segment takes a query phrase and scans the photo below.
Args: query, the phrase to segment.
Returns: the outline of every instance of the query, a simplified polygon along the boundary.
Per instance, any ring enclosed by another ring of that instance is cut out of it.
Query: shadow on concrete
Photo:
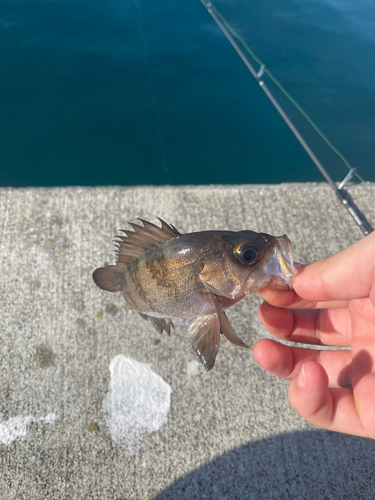
[[[320,430],[283,434],[250,443],[228,452],[186,475],[158,494],[153,500],[198,499],[222,500],[247,499],[347,499],[360,498],[364,500],[375,498],[375,441]]]

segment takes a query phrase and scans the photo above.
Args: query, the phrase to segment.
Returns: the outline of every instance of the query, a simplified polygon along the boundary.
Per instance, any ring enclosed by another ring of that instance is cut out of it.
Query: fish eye
[[[256,246],[252,244],[246,243],[236,248],[234,253],[236,258],[241,264],[248,265],[252,265],[256,263],[260,260],[261,254],[260,249]]]

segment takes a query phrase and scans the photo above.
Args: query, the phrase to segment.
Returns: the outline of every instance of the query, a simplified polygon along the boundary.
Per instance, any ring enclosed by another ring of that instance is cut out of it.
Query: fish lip
[[[292,245],[289,239],[285,234],[284,236],[274,238],[274,243],[272,252],[263,270],[266,280],[265,286],[269,286],[270,288],[285,289],[291,289],[292,279],[297,271],[294,264],[294,259]]]
[[[293,250],[291,242],[285,233],[282,237],[276,237],[276,248],[275,248],[279,265],[280,274],[285,278],[289,279],[289,284],[291,279],[297,272],[294,263],[294,259]]]

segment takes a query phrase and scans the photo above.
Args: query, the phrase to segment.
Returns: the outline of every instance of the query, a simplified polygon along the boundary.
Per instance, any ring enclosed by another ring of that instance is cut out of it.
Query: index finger
[[[293,290],[287,290],[264,288],[258,291],[258,293],[265,301],[274,306],[295,309],[320,309],[343,308],[348,308],[348,300],[316,301],[306,300],[302,298]]]
[[[302,299],[314,302],[320,301],[341,300],[349,300],[355,298],[368,297],[373,286],[375,266],[375,231],[348,248],[338,253],[323,260],[315,262],[299,269],[297,275],[294,277],[292,286],[295,291]]]

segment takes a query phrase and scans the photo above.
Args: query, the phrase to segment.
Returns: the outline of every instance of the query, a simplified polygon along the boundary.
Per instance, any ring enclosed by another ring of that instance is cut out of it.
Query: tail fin
[[[101,268],[96,269],[93,274],[93,279],[96,285],[102,289],[111,292],[117,292],[122,290],[122,283],[123,269],[117,266],[112,265],[108,265]]]

